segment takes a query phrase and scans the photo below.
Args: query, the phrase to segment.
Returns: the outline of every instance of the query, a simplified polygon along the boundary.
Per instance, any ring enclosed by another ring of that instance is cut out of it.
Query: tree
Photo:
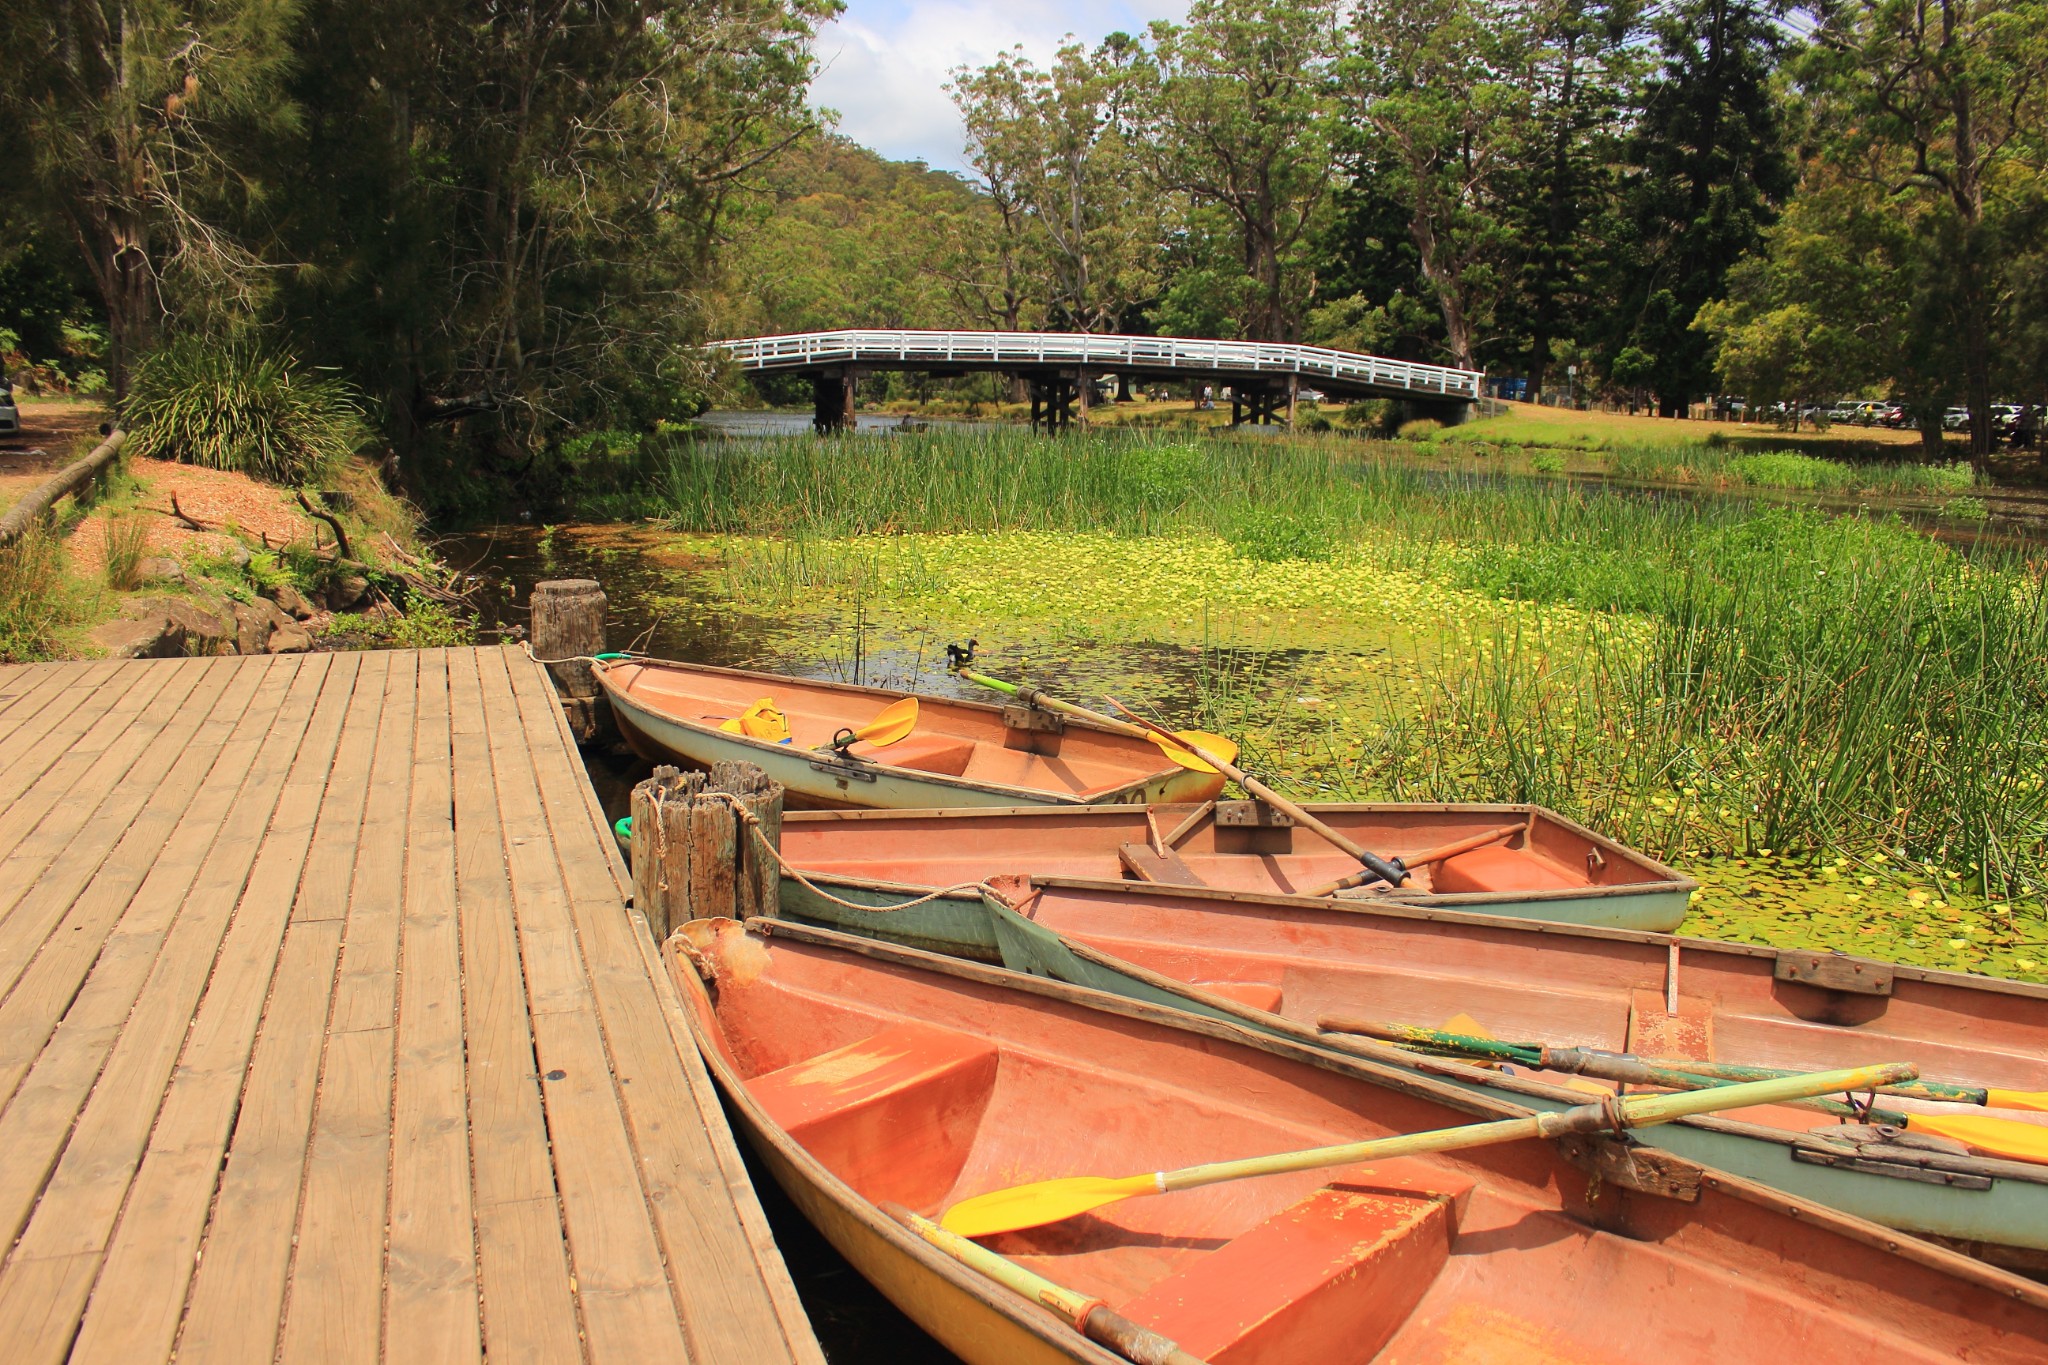
[[[1253,283],[1240,334],[1258,340],[1294,340],[1314,291],[1312,267],[1304,249],[1328,204],[1334,181],[1330,168],[1342,119],[1334,68],[1342,44],[1339,0],[1194,0],[1185,25],[1156,21],[1149,30],[1153,50],[1142,70],[1140,117],[1151,145],[1153,177],[1161,190],[1184,198],[1195,212],[1212,206],[1224,213],[1236,237],[1242,272]]]
[[[524,479],[554,434],[578,424],[643,427],[700,405],[707,381],[690,357],[719,295],[718,260],[733,206],[755,192],[764,169],[816,126],[805,106],[815,22],[837,10],[831,0],[513,0],[481,9],[458,0],[308,0],[293,91],[307,114],[303,133],[274,146],[279,210],[272,218],[279,257],[297,263],[281,306],[316,357],[340,365],[383,401],[401,453],[431,454],[430,432],[460,431],[462,451],[435,480],[453,487],[480,471]]]
[[[1923,239],[1952,285],[1956,336],[1971,422],[1971,449],[1981,459],[1995,441],[1991,412],[1998,332],[2009,324],[2004,276],[2014,241],[2006,226],[2038,181],[2040,166],[2024,164],[2048,115],[2048,5],[2036,0],[1841,0],[1824,8],[1811,55],[1800,66],[1801,83],[1816,101],[1822,156],[1845,174],[1864,178],[1927,210],[1922,223]]]
[[[22,151],[30,186],[65,219],[105,308],[109,330],[108,371],[117,401],[125,396],[134,362],[152,340],[173,302],[201,311],[251,313],[264,288],[263,262],[230,227],[238,211],[261,192],[242,155],[253,128],[289,128],[294,111],[281,94],[299,0],[132,0],[116,5],[79,0],[11,0],[0,8],[0,52],[7,53],[8,75],[0,84],[0,144]]]
[[[1617,303],[1608,323],[1605,349],[1610,356],[1631,344],[1655,359],[1654,387],[1663,415],[1676,416],[1711,384],[1710,336],[1691,327],[1702,305],[1725,296],[1729,269],[1760,245],[1763,232],[1796,187],[1783,108],[1774,80],[1785,46],[1778,0],[1673,0],[1652,22],[1660,64],[1641,90],[1640,113],[1628,145],[1622,216],[1627,228],[1612,245],[1608,289]]]
[[[1529,138],[1530,35],[1519,10],[1487,0],[1370,0],[1358,10],[1356,52],[1346,67],[1354,76],[1366,165],[1385,193],[1404,204],[1422,275],[1442,312],[1448,357],[1459,368],[1476,368],[1479,343],[1512,279],[1521,244],[1506,207],[1515,158]]]
[[[1139,173],[1128,109],[1135,42],[1117,33],[1091,53],[1071,40],[1062,46],[1050,70],[1040,72],[1019,49],[978,70],[957,70],[950,90],[967,126],[967,154],[1000,206],[1016,205],[1022,216],[1015,226],[1046,278],[1045,299],[1056,318],[1076,331],[1118,330],[1131,306],[1150,295],[1155,283],[1152,268],[1159,238],[1156,202]]]

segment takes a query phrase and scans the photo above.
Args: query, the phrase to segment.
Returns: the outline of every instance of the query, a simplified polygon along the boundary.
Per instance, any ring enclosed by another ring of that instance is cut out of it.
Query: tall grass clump
[[[127,591],[137,586],[140,580],[140,565],[147,553],[149,520],[141,514],[130,513],[107,518],[104,527],[104,564],[108,585],[118,591]]]
[[[1465,798],[1549,799],[1664,853],[1836,849],[1906,861],[1992,896],[2039,895],[2048,880],[2048,602],[2040,573],[2015,560],[1962,556],[1894,522],[1777,508],[1736,522],[1685,527],[1678,517],[1652,521],[1666,532],[1662,548],[1637,540],[1622,562],[1612,544],[1486,546],[1464,563],[1514,596],[1605,606],[1617,594],[1650,620],[1646,636],[1590,628],[1582,638],[1534,642],[1508,626],[1442,669],[1408,754],[1417,792],[1456,787]]]
[[[67,575],[62,542],[43,526],[33,526],[11,544],[0,548],[0,662],[26,662],[55,658],[61,655],[61,632],[80,618],[78,591]]]
[[[353,391],[343,381],[314,373],[287,353],[250,342],[185,333],[168,340],[139,365],[126,411],[132,452],[148,457],[178,460],[286,484],[306,483],[339,466],[371,436]]]

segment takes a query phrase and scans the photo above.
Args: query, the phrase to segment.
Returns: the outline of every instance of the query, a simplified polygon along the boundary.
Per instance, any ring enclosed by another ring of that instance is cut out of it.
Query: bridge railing
[[[712,344],[730,353],[744,370],[765,370],[856,363],[943,367],[956,364],[990,368],[1077,365],[1113,370],[1178,370],[1198,374],[1294,374],[1306,378],[1464,399],[1479,398],[1482,375],[1475,371],[1413,363],[1325,348],[1293,344],[1091,334],[1020,332],[872,331],[847,330],[729,340]]]

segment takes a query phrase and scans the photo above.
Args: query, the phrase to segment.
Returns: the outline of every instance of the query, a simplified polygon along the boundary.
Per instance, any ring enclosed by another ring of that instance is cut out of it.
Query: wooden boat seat
[[[1526,850],[1486,847],[1463,853],[1437,864],[1433,871],[1430,890],[1440,894],[1522,892],[1561,890],[1583,890],[1588,884],[1583,878],[1574,878],[1551,861]]]
[[[1308,1360],[1368,1360],[1394,1336],[1446,1264],[1456,1224],[1456,1207],[1473,1185],[1455,1172],[1425,1169],[1425,1188],[1391,1188],[1381,1179],[1393,1168],[1417,1163],[1379,1162],[1357,1181],[1346,1178],[1311,1194],[1121,1306],[1123,1314],[1175,1340],[1188,1352],[1215,1365],[1295,1365]],[[1432,1192],[1428,1183],[1453,1187]]]
[[[871,1201],[896,1200],[918,1208],[937,1204],[957,1180],[994,1087],[999,1057],[998,1047],[984,1039],[917,1023],[902,1023],[856,1042],[749,1079],[746,1087],[777,1125]]]
[[[957,777],[963,775],[977,747],[971,740],[940,734],[913,735],[891,746],[864,752],[865,756],[876,762]]]

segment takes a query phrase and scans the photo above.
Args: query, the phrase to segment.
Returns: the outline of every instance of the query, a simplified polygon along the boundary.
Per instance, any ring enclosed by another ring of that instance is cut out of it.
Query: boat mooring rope
[[[726,802],[760,845],[785,873],[822,899],[847,909],[870,913],[891,913],[916,907],[960,892],[974,891],[1001,898],[985,881],[977,881],[958,884],[937,890],[902,903],[884,906],[865,904],[845,899],[821,888],[800,869],[789,862],[763,830],[758,816],[744,806],[734,794],[720,791],[704,791],[695,795],[714,797]]]

